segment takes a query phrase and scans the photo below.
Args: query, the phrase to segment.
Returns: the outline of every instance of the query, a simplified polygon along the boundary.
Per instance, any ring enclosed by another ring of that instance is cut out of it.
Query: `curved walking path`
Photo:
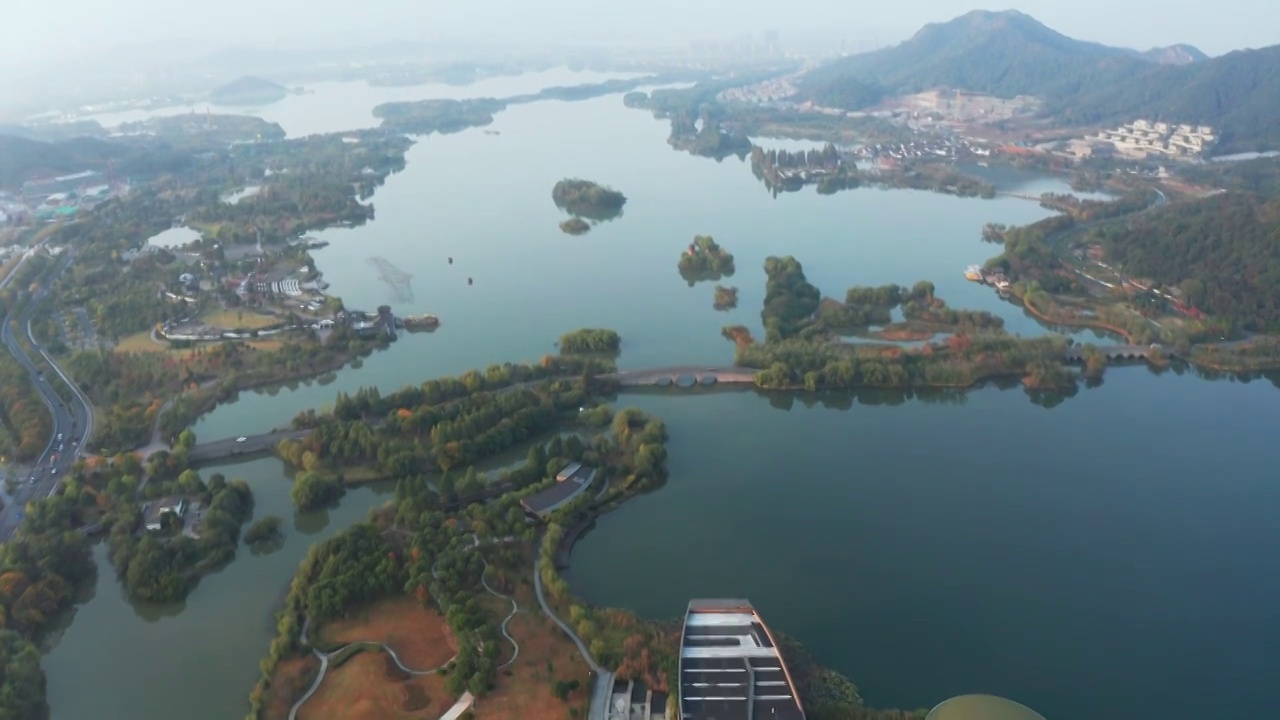
[[[298,711],[306,701],[310,699],[319,688],[326,674],[331,658],[352,647],[365,646],[385,651],[400,670],[412,676],[421,676],[431,674],[448,665],[454,658],[438,667],[426,669],[415,669],[405,665],[393,648],[386,644],[378,641],[355,641],[326,652],[313,647],[311,652],[321,661],[320,670],[310,687],[292,706],[287,720],[296,720]],[[301,634],[301,642],[306,643],[311,619],[307,617],[304,622]],[[469,693],[464,693],[457,703],[465,701],[464,711],[475,700]],[[459,704],[454,705],[455,710]]]
[[[574,642],[593,673],[595,680],[592,692],[588,720],[607,720],[608,712],[608,701],[613,681],[613,673],[600,666],[593,657],[585,644],[573,629],[560,619],[546,601],[540,572],[542,560],[540,552],[535,555],[534,568],[534,582],[537,599],[544,613]]]
[[[509,622],[517,613],[519,609],[514,597],[508,596],[498,592],[489,585],[485,577],[488,569],[488,564],[486,560],[484,570],[481,577],[481,582],[485,589],[493,595],[511,602],[511,611],[505,618],[501,624],[500,630],[503,635],[513,646],[513,654],[510,659],[498,666],[499,669],[504,668],[512,664],[517,659],[520,649],[518,642],[509,634],[508,627]]]

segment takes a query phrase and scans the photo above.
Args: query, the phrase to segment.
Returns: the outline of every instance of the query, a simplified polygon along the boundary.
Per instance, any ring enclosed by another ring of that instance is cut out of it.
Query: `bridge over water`
[[[600,379],[613,381],[624,387],[661,386],[678,386],[689,387],[722,384],[754,384],[756,376],[760,371],[756,369],[736,366],[678,365],[668,367],[628,370],[598,375]],[[188,456],[192,462],[207,462],[227,457],[251,455],[270,451],[282,439],[298,439],[309,434],[308,430],[279,430],[237,438],[228,438],[198,444],[191,449]],[[1131,360],[1146,359],[1155,347],[1138,345],[1105,345],[1096,347],[1110,360]],[[1074,363],[1084,362],[1084,346],[1074,345],[1065,350],[1064,361]]]
[[[704,385],[720,383],[753,383],[759,370],[752,368],[728,366],[682,365],[658,368],[623,371],[597,376],[602,379],[615,381],[622,386],[664,385],[678,383],[683,379]]]
[[[1132,360],[1147,359],[1154,350],[1163,350],[1159,345],[1104,345],[1095,347],[1109,360]],[[1065,362],[1083,362],[1086,354],[1085,347],[1081,345],[1073,345],[1067,349],[1064,358]]]

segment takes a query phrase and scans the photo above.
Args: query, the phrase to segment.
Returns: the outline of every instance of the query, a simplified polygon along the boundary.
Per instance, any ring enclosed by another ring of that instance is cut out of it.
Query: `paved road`
[[[73,259],[68,251],[42,280],[41,286],[20,314],[11,313],[5,317],[3,327],[0,331],[0,341],[28,372],[39,395],[50,410],[53,420],[52,432],[48,443],[30,472],[18,476],[19,485],[10,504],[0,511],[0,541],[8,540],[19,525],[25,506],[30,500],[50,496],[81,453],[93,430],[93,418],[91,406],[82,391],[38,344],[31,332],[30,319],[37,305],[46,299],[48,283],[65,269]],[[54,387],[64,383],[71,391],[71,401],[65,403]],[[36,357],[30,357],[19,343],[19,332],[36,351]],[[44,367],[52,368],[52,373],[46,372]],[[46,365],[36,365],[42,359]]]
[[[630,370],[598,375],[600,379],[613,380],[624,386],[653,385],[665,380],[673,382],[682,377],[690,377],[699,380],[708,377],[714,377],[718,383],[753,383],[759,370],[751,368],[729,366],[681,365],[659,368]]]
[[[242,441],[237,437],[197,444],[189,450],[188,457],[191,463],[203,462],[228,457],[271,451],[281,439],[299,439],[310,434],[309,428],[300,430],[277,430],[262,434],[248,436]]]

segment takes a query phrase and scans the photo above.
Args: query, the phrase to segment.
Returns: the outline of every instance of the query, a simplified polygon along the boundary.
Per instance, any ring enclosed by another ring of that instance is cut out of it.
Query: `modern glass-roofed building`
[[[686,614],[680,649],[680,710],[683,720],[804,720],[805,716],[792,679],[765,624],[748,601],[741,599],[691,600]]]
[[[954,697],[939,704],[927,715],[925,720],[1046,720],[1039,714],[1016,702],[992,695],[972,694]]]

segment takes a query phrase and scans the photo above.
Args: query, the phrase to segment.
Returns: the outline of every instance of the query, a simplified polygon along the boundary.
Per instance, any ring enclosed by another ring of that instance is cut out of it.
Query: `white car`
[[[241,443],[246,442],[248,438],[245,436],[241,436],[236,438],[236,443]]]

